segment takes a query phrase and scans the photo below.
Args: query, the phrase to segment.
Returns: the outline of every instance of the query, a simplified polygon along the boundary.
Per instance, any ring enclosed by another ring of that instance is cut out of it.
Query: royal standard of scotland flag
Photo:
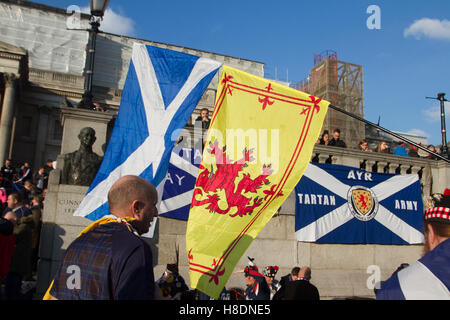
[[[309,163],[313,149],[321,130],[328,108],[329,102],[269,80],[224,65],[217,92],[215,106],[207,136],[199,172],[196,182],[186,232],[186,251],[189,262],[190,287],[197,289],[214,299],[218,298],[237,264],[253,240],[270,220],[295,187]]]
[[[347,166],[310,163],[295,189],[296,203],[295,236],[298,241],[325,243],[364,244],[414,244],[423,242],[423,208],[420,183],[417,175],[398,175],[379,173],[373,173]]]
[[[183,220],[188,220],[195,184],[202,156],[202,150],[198,149],[183,148],[176,146],[173,150],[170,160],[166,180],[164,186],[162,198],[158,214],[161,216]]]
[[[110,188],[116,180],[125,175],[137,175],[149,181],[160,190],[167,173],[170,158],[174,144],[210,82],[221,64],[212,60],[188,54],[141,44],[135,43],[116,121],[102,164],[86,195],[74,215],[96,220],[109,213],[107,194]]]

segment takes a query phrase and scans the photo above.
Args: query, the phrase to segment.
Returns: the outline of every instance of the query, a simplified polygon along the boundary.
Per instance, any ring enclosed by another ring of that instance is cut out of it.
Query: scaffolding
[[[323,53],[314,55],[314,66],[310,71],[310,75],[305,79],[292,85],[296,89],[305,92],[326,100],[332,104],[360,117],[364,118],[363,83],[363,75],[362,66],[338,60],[336,52],[330,50]],[[341,139],[345,141],[348,147],[356,148],[359,141],[365,138],[365,129],[364,124],[357,120],[349,117],[333,109],[329,109],[322,129],[330,131],[330,139],[333,130],[338,127],[341,132]]]

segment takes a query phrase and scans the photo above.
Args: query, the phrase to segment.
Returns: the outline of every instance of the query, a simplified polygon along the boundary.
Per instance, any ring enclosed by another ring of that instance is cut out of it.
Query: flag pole
[[[329,107],[330,108],[361,121],[370,125],[376,128],[377,129],[389,134],[405,142],[431,154],[448,163],[450,163],[450,160],[439,154],[435,152],[431,151],[424,147],[398,134],[382,127],[367,120],[359,116],[349,112],[339,107],[330,104]]]

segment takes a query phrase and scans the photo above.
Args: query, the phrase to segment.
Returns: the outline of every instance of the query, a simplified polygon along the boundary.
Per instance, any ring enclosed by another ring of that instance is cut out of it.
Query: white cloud
[[[103,19],[100,23],[100,30],[102,31],[119,35],[134,36],[135,32],[134,28],[135,24],[133,20],[129,18],[122,14],[116,12],[110,8],[107,8],[104,15]],[[81,7],[81,12],[89,14],[90,12],[90,7]]]
[[[450,21],[446,20],[447,19],[442,20],[426,18],[421,19],[417,20],[407,28],[404,31],[404,37],[413,36],[417,39],[421,39],[422,36],[434,39],[439,39],[450,40]]]
[[[420,129],[412,129],[405,133],[416,136],[428,138],[430,137],[430,134],[429,134],[424,131]]]
[[[421,111],[424,114],[425,118],[428,122],[440,122],[441,120],[441,116],[440,105],[435,105]],[[450,120],[450,105],[449,103],[445,103],[444,107],[446,122]]]

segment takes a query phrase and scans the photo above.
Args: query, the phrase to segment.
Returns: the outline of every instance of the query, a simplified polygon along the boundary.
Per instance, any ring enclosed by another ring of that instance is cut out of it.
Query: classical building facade
[[[0,164],[7,158],[12,158],[15,166],[29,160],[35,168],[44,164],[47,159],[55,160],[60,153],[63,130],[61,123],[60,106],[76,106],[81,99],[84,90],[87,46],[89,39],[89,15],[79,13],[76,20],[63,9],[51,7],[27,1],[9,0],[0,0],[0,72],[2,76],[0,91],[1,97]],[[260,76],[264,76],[264,63],[178,46],[100,32],[97,36],[93,81],[93,90],[94,100],[107,112],[116,114],[120,104],[121,95],[128,69],[133,43],[138,42],[209,58]],[[213,109],[216,89],[220,73],[218,72],[205,93],[191,119],[197,117],[201,108]],[[188,127],[193,124],[190,120]]]

